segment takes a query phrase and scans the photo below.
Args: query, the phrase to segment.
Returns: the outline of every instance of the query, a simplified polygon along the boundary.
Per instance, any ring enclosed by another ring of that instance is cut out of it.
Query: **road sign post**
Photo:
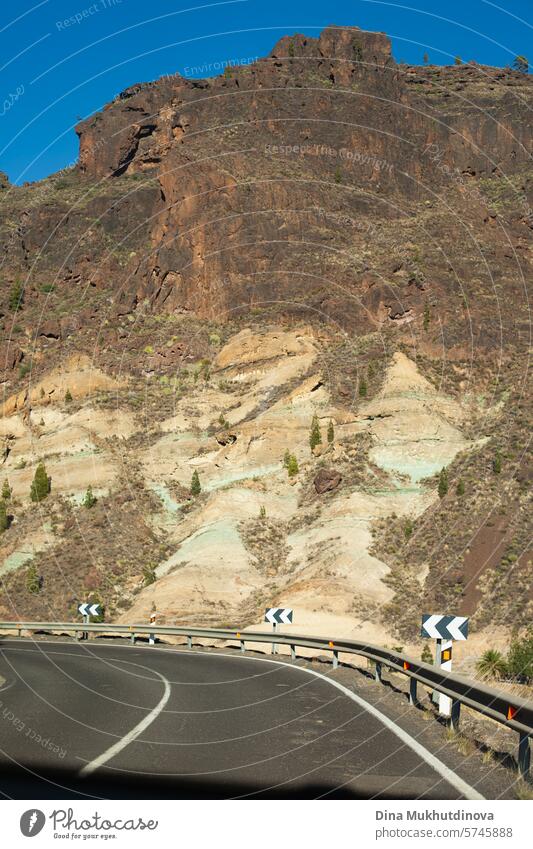
[[[101,613],[101,606],[97,603],[84,602],[86,603],[80,603],[78,607],[78,612],[82,615],[83,619],[83,624],[88,625],[90,620],[90,616],[99,616]],[[82,639],[87,640],[89,635],[87,631],[83,631]]]
[[[293,610],[288,608],[268,608],[265,612],[265,622],[270,622],[273,627],[273,632],[276,633],[278,624],[291,624],[293,621]],[[271,652],[274,655],[277,651],[277,644],[273,642]]]
[[[151,625],[155,625],[156,621],[156,613],[157,612],[153,611],[150,616],[150,623]],[[156,641],[155,634],[150,632],[149,637],[149,643],[150,645],[154,645]]]
[[[446,672],[452,672],[452,662],[453,640],[466,640],[468,636],[468,617],[423,614],[422,619],[421,636],[436,639],[435,661],[434,665]],[[434,690],[431,697],[434,703],[438,705],[440,715],[445,716],[456,725],[458,724],[458,713],[452,702],[451,698]]]

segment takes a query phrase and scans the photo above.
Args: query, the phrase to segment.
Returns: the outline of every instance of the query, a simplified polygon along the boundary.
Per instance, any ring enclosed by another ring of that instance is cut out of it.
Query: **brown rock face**
[[[320,494],[336,489],[342,481],[342,475],[338,472],[332,469],[321,469],[314,479],[314,484],[316,492]]]
[[[489,309],[493,284],[506,286],[506,298],[497,300],[504,334],[516,339],[526,297],[520,283],[532,262],[527,246],[532,224],[533,184],[527,171],[531,119],[532,81],[527,74],[473,65],[445,68],[416,68],[395,64],[387,35],[346,27],[327,27],[317,39],[300,34],[283,37],[265,59],[210,80],[189,80],[177,75],[128,88],[100,112],[78,125],[80,165],[59,182],[67,184],[64,196],[53,181],[53,203],[47,202],[48,183],[35,188],[27,204],[21,189],[9,187],[10,197],[21,197],[17,230],[8,216],[0,235],[14,273],[54,281],[62,293],[97,291],[99,309],[116,320],[146,306],[154,312],[185,313],[216,321],[232,320],[253,311],[328,323],[359,333],[405,328],[421,323],[427,306],[447,330],[448,346],[471,344],[473,318],[476,344],[496,348],[501,340]],[[80,299],[72,295],[74,313]]]

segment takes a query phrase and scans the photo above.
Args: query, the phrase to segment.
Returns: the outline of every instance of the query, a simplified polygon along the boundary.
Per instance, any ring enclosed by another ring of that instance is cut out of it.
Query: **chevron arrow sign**
[[[265,621],[274,624],[290,624],[293,620],[293,610],[286,608],[270,608],[265,611]]]
[[[101,612],[101,608],[99,604],[93,603],[81,603],[78,607],[78,611],[81,615],[86,616],[98,616]]]
[[[453,640],[466,640],[468,636],[468,618],[448,615],[436,615],[424,614],[422,617],[421,636],[438,639]]]

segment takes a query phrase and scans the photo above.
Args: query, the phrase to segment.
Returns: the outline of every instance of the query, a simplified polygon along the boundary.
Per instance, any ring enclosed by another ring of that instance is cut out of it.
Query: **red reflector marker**
[[[410,668],[410,664],[406,661],[404,661],[403,664],[403,668],[404,670],[408,670]]]
[[[507,719],[512,721],[515,717],[518,709],[512,706],[508,707],[507,715]]]
[[[328,645],[330,648],[334,648],[334,644],[331,640],[330,642],[329,640]]]

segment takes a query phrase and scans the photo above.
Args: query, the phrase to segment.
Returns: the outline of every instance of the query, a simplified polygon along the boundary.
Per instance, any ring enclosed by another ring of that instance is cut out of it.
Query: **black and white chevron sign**
[[[464,617],[447,615],[436,615],[424,614],[422,617],[421,636],[439,639],[452,640],[466,640],[468,636],[468,618]]]
[[[78,607],[78,611],[81,615],[86,616],[98,616],[101,612],[101,608],[99,604],[95,603],[81,603]]]
[[[293,610],[288,608],[270,608],[265,611],[265,621],[274,624],[290,624],[293,620]]]

